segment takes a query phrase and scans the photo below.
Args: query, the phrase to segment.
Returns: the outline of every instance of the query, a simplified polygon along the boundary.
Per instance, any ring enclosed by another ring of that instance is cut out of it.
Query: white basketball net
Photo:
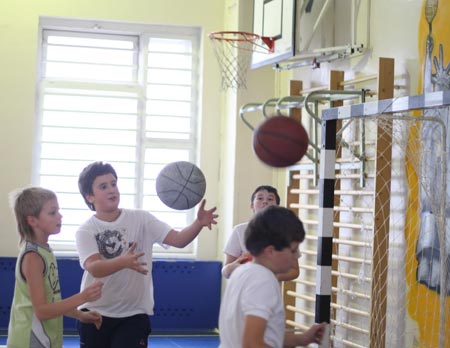
[[[273,41],[268,38],[263,38],[256,34],[250,33],[225,31],[210,33],[209,37],[217,59],[221,73],[221,82],[222,91],[231,88],[235,90],[243,88],[246,88],[246,82],[247,72],[251,64],[252,54],[254,51],[268,53],[272,51],[273,47]],[[266,40],[270,41],[268,44]]]

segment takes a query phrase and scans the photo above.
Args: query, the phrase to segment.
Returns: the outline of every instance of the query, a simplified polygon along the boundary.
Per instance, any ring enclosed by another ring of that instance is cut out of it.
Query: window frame
[[[147,81],[146,76],[148,69],[147,63],[148,45],[149,39],[153,37],[191,40],[193,60],[192,65],[193,82],[191,92],[191,128],[194,133],[191,140],[185,140],[185,147],[189,152],[189,162],[198,163],[199,155],[199,140],[200,132],[199,127],[201,107],[201,86],[200,79],[201,59],[201,28],[194,26],[165,25],[110,21],[105,21],[51,17],[40,17],[39,24],[39,41],[37,58],[36,109],[36,124],[34,138],[32,173],[32,184],[40,185],[41,170],[40,172],[43,120],[43,100],[45,91],[48,86],[55,87],[91,87],[97,84],[104,87],[108,84],[103,83],[74,81],[61,81],[43,78],[43,64],[45,60],[44,39],[47,32],[81,33],[85,33],[93,36],[107,34],[118,36],[132,36],[137,37],[138,52],[137,60],[138,66],[135,71],[136,77],[135,83],[122,83],[123,90],[131,90],[139,95],[137,115],[139,120],[137,128],[142,130],[136,132],[137,142],[136,149],[136,165],[134,207],[126,207],[141,209],[144,200],[145,162],[145,150],[154,146],[170,148],[176,147],[173,139],[159,140],[142,137],[146,133],[144,125],[146,116],[147,90]],[[155,245],[153,252],[155,258],[181,258],[192,259],[197,257],[197,240],[187,247],[183,249],[171,248],[167,250],[160,246]],[[76,256],[75,244],[73,239],[72,243],[53,241],[49,242],[57,256]],[[188,224],[196,218],[194,208],[187,212]],[[184,142],[176,139],[178,145]],[[185,226],[173,226],[180,229]],[[121,84],[116,84],[113,90],[117,87]],[[120,172],[119,177],[119,190],[120,188]]]

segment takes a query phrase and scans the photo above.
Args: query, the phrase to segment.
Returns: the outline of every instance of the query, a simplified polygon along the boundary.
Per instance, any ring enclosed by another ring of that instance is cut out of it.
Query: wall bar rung
[[[371,191],[353,190],[336,190],[335,193],[337,195],[361,196],[373,196],[375,192]],[[293,189],[292,188],[291,193],[295,194],[318,195],[320,190],[316,189]]]
[[[347,240],[341,239],[335,238],[337,239],[333,239],[333,243],[347,245],[354,246],[371,248],[372,247],[371,243],[367,242],[359,241]]]
[[[315,302],[315,298],[311,297],[312,296],[307,296],[303,294],[298,293],[294,291],[287,291],[287,294],[294,297],[307,301],[311,302]]]
[[[285,307],[287,308],[287,309],[296,313],[302,314],[310,317],[314,317],[315,314],[312,312],[306,311],[302,309],[289,305]]]
[[[359,280],[367,282],[371,282],[371,278],[369,277],[362,277],[358,275],[350,274],[350,273],[335,271],[331,271],[332,275],[335,276],[351,279],[355,280]]]
[[[375,211],[371,208],[354,207],[344,206],[336,206],[333,208],[335,212],[336,211],[354,212],[357,213],[372,213]],[[313,204],[307,205],[309,204],[302,204],[292,203],[288,205],[293,208],[309,210],[317,210],[319,209],[318,205]]]
[[[317,269],[316,265],[312,266],[300,263],[299,266],[300,270],[301,269],[312,271],[316,271]]]
[[[359,179],[361,174],[359,173],[355,173],[349,174],[343,173],[345,174],[338,174],[334,177],[339,180],[344,179]],[[303,180],[310,179],[315,179],[314,174],[300,173],[302,174],[295,174],[292,176],[294,180],[295,179]],[[374,176],[373,174],[370,174],[366,175],[366,178],[374,178]]]
[[[294,321],[290,320],[286,320],[286,324],[288,324],[288,325],[299,329],[303,331],[306,331],[309,327],[298,323]]]
[[[340,343],[344,344],[346,346],[353,348],[366,348],[366,346],[362,346],[347,340],[338,338],[340,339],[335,338],[335,336],[331,336],[331,340],[337,344]]]
[[[335,321],[337,320],[332,320],[332,321],[334,325],[342,327],[359,333],[368,335],[369,333],[369,331],[367,330],[365,330],[355,326],[341,322]]]
[[[369,312],[365,311],[358,310],[350,307],[340,305],[333,303],[331,303],[331,307],[338,310],[342,310],[348,313],[350,313],[366,317],[368,318],[369,316]]]
[[[337,293],[342,294],[347,296],[356,297],[360,299],[369,300],[370,300],[370,296],[365,294],[348,290],[344,289],[340,289],[336,287],[332,287],[332,289],[333,293]],[[297,279],[293,281],[298,284],[306,285],[311,286],[315,286],[317,285],[313,282],[306,281],[306,280]]]
[[[332,290],[334,293],[338,293],[353,297],[356,297],[361,299],[370,300],[370,295],[368,295],[344,289],[340,289],[336,287],[333,287]]]
[[[368,230],[372,230],[373,228],[373,226],[369,225],[353,224],[347,223],[340,223],[336,222],[332,224],[334,227],[345,228],[361,230],[361,229]],[[308,220],[304,219],[306,220],[302,220],[303,224],[310,225],[318,225],[318,221],[316,220]]]
[[[333,239],[333,243],[338,244],[348,245],[362,247],[368,248],[372,248],[372,244],[368,242],[361,241],[357,241],[341,239],[335,238],[337,239]],[[305,239],[312,241],[317,241],[317,236],[312,235],[308,235]],[[400,245],[401,244],[397,243],[398,244]]]
[[[314,286],[315,288],[316,284],[317,283],[301,279],[297,279],[293,281],[299,284],[309,286]]]
[[[333,254],[331,258],[337,260],[341,261],[350,262],[361,264],[365,264],[370,265],[372,264],[371,260],[360,258],[358,258],[347,256]],[[312,256],[317,256],[317,251],[309,250],[302,250],[302,254]]]

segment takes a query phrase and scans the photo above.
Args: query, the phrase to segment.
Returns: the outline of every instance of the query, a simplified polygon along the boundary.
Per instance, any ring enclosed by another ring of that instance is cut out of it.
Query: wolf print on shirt
[[[132,244],[127,242],[124,231],[112,230],[105,230],[99,233],[95,236],[100,254],[107,259],[111,259],[116,257],[120,255],[129,248],[129,246]]]

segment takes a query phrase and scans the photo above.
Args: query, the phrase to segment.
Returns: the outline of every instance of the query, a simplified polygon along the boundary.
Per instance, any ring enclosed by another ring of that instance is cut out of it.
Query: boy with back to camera
[[[11,194],[12,202],[20,238],[20,251],[17,259],[15,273],[15,287],[8,331],[7,348],[61,348],[63,341],[63,315],[72,317],[86,323],[92,323],[93,327],[100,328],[102,319],[99,313],[94,312],[86,313],[80,311],[75,308],[82,303],[96,300],[100,297],[103,284],[97,280],[81,292],[65,299],[61,299],[60,285],[56,259],[48,243],[49,236],[60,233],[62,216],[59,212],[59,207],[56,194],[52,191],[39,187],[29,187]]]
[[[227,279],[229,278],[234,270],[241,265],[251,260],[251,256],[245,246],[245,240],[244,236],[248,221],[235,226],[225,246],[224,251],[226,256],[225,263],[222,269],[222,275]],[[269,206],[280,204],[280,197],[276,188],[268,185],[261,185],[256,188],[252,194],[250,202],[251,202],[250,208],[254,214]],[[278,281],[287,281],[295,279],[299,276],[299,268],[298,263],[294,263],[293,267],[285,273],[277,274]]]
[[[205,211],[205,200],[202,201],[197,213],[197,217],[191,225],[178,232],[148,212],[141,210],[119,208],[120,196],[117,184],[117,175],[110,163],[94,162],[87,166],[79,175],[79,190],[89,208],[95,212],[76,232],[76,242],[81,264],[84,271],[81,287],[83,289],[93,282],[95,278],[101,278],[105,283],[102,299],[82,306],[83,310],[96,310],[104,317],[101,329],[97,330],[91,325],[80,323],[80,348],[140,348],[147,347],[148,339],[151,329],[149,317],[153,312],[152,252],[154,243],[182,248],[194,240],[205,226],[211,229],[212,224],[216,224],[215,208]]]
[[[254,260],[237,268],[230,279],[227,286],[222,300],[219,319],[220,348],[243,348],[270,347],[275,348],[305,346],[311,343],[320,343],[324,334],[326,323],[314,324],[303,334],[285,332],[285,312],[279,283],[275,274],[287,272],[298,259],[300,255],[299,244],[304,240],[305,234],[302,223],[296,215],[288,209],[276,206],[269,206],[256,214],[249,223],[245,233],[246,246]]]

